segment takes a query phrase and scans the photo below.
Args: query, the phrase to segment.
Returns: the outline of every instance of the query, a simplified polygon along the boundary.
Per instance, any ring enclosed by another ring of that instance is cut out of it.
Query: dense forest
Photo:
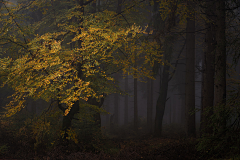
[[[240,75],[240,36],[240,1],[235,0],[60,0],[0,0],[0,159],[60,159],[115,160],[154,159],[160,160],[195,159],[240,159],[240,110],[239,105]]]

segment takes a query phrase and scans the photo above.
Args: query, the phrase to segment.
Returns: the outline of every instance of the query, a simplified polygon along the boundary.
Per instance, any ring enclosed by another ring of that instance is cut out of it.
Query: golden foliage
[[[3,81],[3,85],[11,86],[15,92],[12,96],[11,101],[6,108],[8,112],[6,115],[10,116],[24,108],[24,103],[26,98],[40,99],[47,101],[58,98],[62,104],[66,104],[68,107],[63,115],[67,115],[71,109],[73,103],[81,99],[86,100],[90,97],[100,98],[102,93],[109,94],[116,91],[111,82],[115,80],[110,73],[120,70],[125,74],[130,74],[137,78],[152,77],[151,69],[154,63],[161,63],[160,46],[155,42],[151,42],[141,39],[145,32],[141,27],[134,24],[127,27],[119,25],[119,18],[114,18],[115,12],[106,10],[102,12],[83,14],[79,5],[73,3],[70,9],[64,9],[56,11],[48,8],[52,4],[47,0],[42,1],[36,0],[31,2],[20,3],[15,7],[9,8],[6,7],[1,16],[0,20],[3,25],[3,28],[0,34],[1,39],[0,44],[4,45],[6,43],[11,42],[15,45],[9,47],[17,46],[14,50],[17,54],[14,58],[6,57],[0,59],[0,73]],[[15,14],[15,10],[23,10],[32,11],[36,8],[43,11],[44,18],[40,21],[30,25],[18,22],[20,15]],[[42,32],[41,28],[45,26],[47,22],[49,30]],[[5,54],[12,53],[13,50],[5,49]],[[138,63],[137,67],[133,67],[137,58]],[[77,67],[80,63],[81,69]],[[80,76],[78,72],[82,72]],[[18,33],[17,35],[12,33]]]

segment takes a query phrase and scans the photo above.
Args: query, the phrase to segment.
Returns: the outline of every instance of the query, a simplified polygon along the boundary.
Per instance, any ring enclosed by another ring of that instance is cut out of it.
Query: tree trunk
[[[169,110],[170,108],[169,115],[169,124],[173,123],[172,122],[172,105],[170,103]]]
[[[153,105],[153,81],[152,79],[148,79],[147,86],[147,124],[149,132],[152,133],[152,125],[153,127],[152,123]]]
[[[117,126],[119,122],[118,123],[119,119],[119,107],[118,105],[119,101],[119,97],[118,93],[115,93],[114,96],[114,125],[115,123],[114,127],[115,127]],[[121,12],[121,8],[122,0],[118,0],[118,4],[116,12],[119,13]],[[116,72],[115,76],[116,82],[119,78],[119,74],[117,73]]]
[[[72,121],[72,120],[74,116],[79,110],[79,101],[78,101],[74,103],[72,107],[67,116],[63,116],[62,129],[65,133],[64,136],[64,141],[68,136],[67,132],[68,130],[69,129],[70,129]]]
[[[150,103],[151,101],[150,105],[151,107],[150,111],[150,115],[151,123],[150,122],[151,130],[151,134],[153,131],[153,123],[154,125],[153,120],[153,99],[154,91],[153,93],[154,85],[154,81],[155,80],[151,79],[151,84],[150,88],[151,86],[150,95]]]
[[[155,121],[154,134],[156,137],[160,137],[162,133],[162,126],[163,118],[165,110],[165,107],[167,99],[168,87],[169,77],[169,73],[170,65],[166,63],[164,63],[162,76],[162,80],[160,86],[161,87],[159,93],[160,91],[156,106],[156,112]],[[164,48],[165,53],[164,55],[165,57],[165,61],[170,62],[172,53],[172,45],[174,44],[170,44],[173,42],[173,36],[169,36],[165,38],[165,45],[164,43],[165,49]]]
[[[94,115],[95,126],[100,128],[98,129],[101,129],[101,117],[100,112],[96,112]],[[98,106],[100,109],[103,104],[104,100],[104,98],[101,98],[100,102],[97,102],[96,99],[95,99],[91,101],[95,101],[91,104]],[[97,8],[96,7],[96,1],[93,1],[91,5],[92,7],[92,13],[96,13]]]
[[[138,101],[137,103],[138,98],[137,95],[138,97],[137,84],[137,78],[134,78],[134,129],[137,133],[138,129]],[[135,54],[135,59],[134,68],[137,68],[137,61],[136,52]]]
[[[195,16],[194,12],[192,8],[194,8],[193,2],[188,1],[187,3],[189,10],[190,10],[188,14],[189,18],[187,18],[186,39],[186,84],[185,88],[186,94],[185,98],[186,104],[186,128],[187,136],[190,137],[194,137],[196,136],[195,117]]]
[[[119,103],[118,105],[119,101],[119,97],[118,93],[115,93],[114,96],[114,117],[113,124],[114,122],[114,127],[118,126],[119,121],[118,123],[119,117],[118,119],[119,113],[119,105],[118,107]],[[119,77],[118,73],[116,73],[115,76],[116,81],[118,81]]]
[[[159,28],[154,28],[158,31],[164,30],[164,32],[169,32],[167,33],[169,34],[164,37],[165,39],[163,47],[164,52],[164,58],[165,62],[163,68],[162,78],[160,81],[160,87],[161,87],[159,95],[156,106],[155,126],[154,127],[154,135],[157,137],[161,136],[162,132],[162,125],[166,102],[167,100],[168,87],[169,77],[169,73],[170,65],[166,63],[170,63],[172,56],[172,55],[174,36],[170,33],[172,28],[175,26],[175,17],[177,6],[175,1],[169,3],[171,10],[169,11],[171,11],[167,20],[165,23],[166,28],[161,28],[159,22],[162,21],[160,13],[158,11],[158,15],[156,16],[154,21],[156,21],[154,27],[159,27]],[[154,8],[156,12],[158,10],[159,2],[155,0],[154,3]],[[160,38],[161,37],[157,38],[157,42],[161,45]]]
[[[62,126],[62,130],[66,133],[64,135],[64,139],[65,141],[68,136],[67,131],[69,128],[70,130],[72,119],[73,119],[75,114],[78,113],[79,109],[79,100],[75,102],[72,107],[67,116],[63,116]],[[82,68],[80,63],[79,62],[76,66],[76,68],[78,72],[78,77],[81,78],[82,78]],[[77,5],[83,6],[79,9],[84,15],[84,11],[83,0],[77,0]],[[64,114],[66,109],[62,107],[62,104],[61,106],[60,102],[58,98],[58,106],[63,112]],[[79,40],[78,40],[77,44],[80,49],[81,47],[81,42],[83,41]],[[81,18],[79,21],[78,19],[79,23],[82,23],[83,19]],[[81,33],[81,28],[79,31],[80,35]],[[71,46],[73,45],[72,43]]]
[[[109,127],[110,125],[110,115],[108,114],[106,116],[106,127]],[[105,102],[106,102],[106,108],[105,108],[107,112],[109,112],[110,105],[109,104],[109,96]]]
[[[208,127],[207,126],[208,119],[212,116],[213,112],[214,91],[214,63],[215,59],[216,39],[216,26],[214,23],[215,18],[214,18],[216,6],[215,7],[215,2],[209,1],[210,2],[206,2],[206,14],[208,22],[206,22],[206,29],[207,27],[206,34],[206,49],[204,53],[203,63],[202,86],[202,92],[201,115],[200,134],[206,133],[211,134],[212,132],[212,128]]]
[[[217,45],[215,57],[215,70],[214,89],[214,106],[222,104],[224,106],[226,102],[226,44],[225,25],[225,1],[223,0],[218,0],[220,1],[216,1],[216,12],[217,18],[216,23],[217,27],[216,32],[216,37]],[[222,120],[220,126],[221,126],[223,130],[226,126],[225,114],[224,111],[221,111],[220,113],[220,117],[222,117]]]
[[[87,102],[89,104],[97,106],[100,108],[101,108],[104,102],[104,98],[101,98],[98,102],[96,98],[91,98],[90,96]],[[100,130],[101,126],[101,117],[99,112],[95,111],[93,112],[95,112],[93,116],[95,124],[95,126],[99,128]]]
[[[185,99],[181,98],[181,102],[180,100],[181,104],[180,102],[181,108],[181,125],[182,123],[184,127],[186,123],[186,115],[185,117],[186,113],[185,109],[186,111],[185,103]]]
[[[124,115],[124,124],[127,125],[128,121],[128,95],[125,95],[125,100]],[[129,93],[128,92],[128,76],[126,76],[125,81],[125,92]]]

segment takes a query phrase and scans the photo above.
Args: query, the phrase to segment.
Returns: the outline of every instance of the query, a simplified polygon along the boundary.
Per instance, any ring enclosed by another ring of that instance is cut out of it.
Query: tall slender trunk
[[[128,121],[128,95],[125,95],[125,99],[124,112],[124,124],[127,125]],[[128,92],[128,76],[126,76],[125,81],[125,92],[129,93]]]
[[[185,94],[186,108],[186,128],[187,136],[190,137],[195,137],[196,135],[195,116],[195,18],[194,9],[193,11],[194,6],[193,2],[188,1],[187,3],[189,10],[187,21],[186,36],[186,83],[185,88],[186,96]]]
[[[137,103],[138,98],[137,95],[138,97],[137,84],[137,78],[134,78],[134,130],[137,131],[138,129],[138,101]],[[135,52],[135,57],[134,68],[137,68],[137,57]]]
[[[153,106],[153,81],[152,79],[148,79],[147,86],[147,124],[149,132],[152,133],[152,125],[153,127],[152,122]]]
[[[169,109],[170,107],[169,118],[169,124],[173,123],[172,122],[172,105],[170,103]]]
[[[114,121],[114,127],[118,126],[119,122],[119,97],[118,93],[115,93],[114,96],[114,118],[113,123]],[[116,72],[115,77],[115,78],[117,82],[119,78],[119,74],[117,73]]]
[[[109,102],[109,96],[106,101],[105,99],[106,104],[106,108],[105,108],[107,112],[109,112],[110,105],[109,107],[110,103]],[[106,116],[106,126],[109,127],[110,125],[110,115],[108,114]]]
[[[150,116],[151,121],[150,125],[151,127],[151,134],[153,131],[153,123],[154,125],[153,120],[153,99],[154,91],[153,93],[154,85],[154,81],[155,80],[151,79],[151,84],[150,88],[151,86],[150,95],[150,103],[151,101],[150,106],[151,106],[150,113],[151,113]]]
[[[216,25],[214,24],[215,18],[215,11],[216,9],[215,2],[211,1],[207,2],[206,3],[206,11],[205,11],[207,18],[208,22],[206,22],[206,29],[207,27],[206,34],[206,40],[205,38],[206,44],[206,49],[204,53],[203,64],[202,90],[201,115],[200,134],[207,133],[209,134],[212,133],[212,128],[207,126],[208,119],[212,116],[213,112],[214,92],[214,63],[215,59],[216,39]]]
[[[167,20],[165,23],[166,28],[156,28],[157,31],[164,30],[169,33],[164,37],[165,39],[163,47],[164,53],[164,60],[168,63],[164,63],[162,75],[160,82],[160,91],[156,106],[155,126],[154,127],[154,135],[157,137],[161,136],[162,132],[163,118],[164,115],[167,98],[168,88],[169,76],[169,72],[170,66],[169,64],[172,58],[174,36],[170,33],[172,28],[175,26],[175,17],[177,6],[175,1],[169,3],[171,9],[169,10],[171,11]],[[154,8],[157,9],[158,7],[158,2],[155,0],[154,3]],[[156,18],[155,20],[161,20],[160,15],[160,13],[157,14],[159,14]],[[160,46],[161,43],[159,39],[161,38],[159,37],[158,41]]]
[[[162,76],[162,80],[160,85],[161,87],[159,93],[160,91],[158,98],[156,106],[155,127],[154,125],[154,134],[156,137],[160,137],[162,133],[163,118],[165,110],[167,97],[168,90],[169,74],[170,65],[165,63],[164,63]],[[164,44],[165,48],[164,51],[165,61],[170,62],[172,55],[172,49],[173,44],[171,44],[173,41],[173,36],[168,36],[165,38],[165,42]]]
[[[119,124],[119,103],[118,105],[119,101],[119,96],[116,92],[114,95],[114,122],[115,126]],[[118,3],[116,12],[119,13],[121,12],[121,8],[122,0],[118,0]],[[119,75],[117,72],[115,75],[115,79],[117,80],[119,79]]]
[[[218,0],[220,1],[216,1],[216,12],[217,18],[216,23],[217,27],[216,32],[216,37],[217,45],[215,57],[215,70],[214,89],[214,104],[215,106],[220,104],[225,105],[226,103],[226,41],[225,28],[226,30],[225,23],[225,0]],[[226,126],[226,122],[224,110],[220,112],[220,117],[222,117],[222,120],[220,125],[222,128],[223,130]]]

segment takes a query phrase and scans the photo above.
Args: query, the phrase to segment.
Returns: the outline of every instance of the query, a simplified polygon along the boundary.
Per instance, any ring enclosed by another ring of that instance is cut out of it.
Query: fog
[[[54,0],[37,1],[33,0],[5,0],[0,2],[0,80],[2,87],[0,91],[0,157],[29,159],[29,157],[50,159],[70,159],[75,156],[75,159],[89,156],[93,159],[110,159],[142,159],[196,159],[221,158],[239,153],[239,132],[240,128],[239,93],[240,76],[239,49],[239,1],[176,1],[168,0],[164,1],[150,0],[137,1],[125,0],[70,0],[66,1]],[[28,154],[24,148],[31,150]]]

